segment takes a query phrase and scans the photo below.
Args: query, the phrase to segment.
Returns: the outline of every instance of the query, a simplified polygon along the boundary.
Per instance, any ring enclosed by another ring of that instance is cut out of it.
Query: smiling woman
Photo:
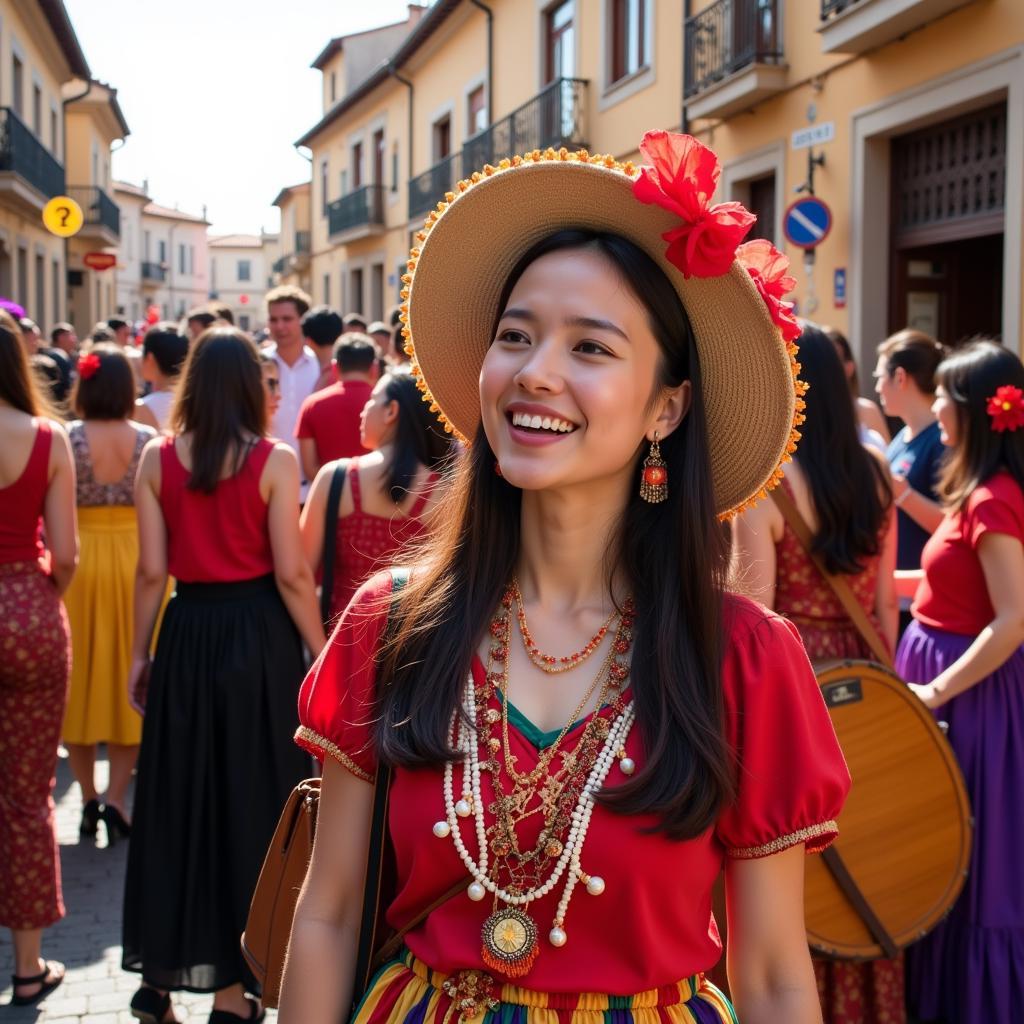
[[[724,866],[730,899],[730,981],[744,1023],[821,1021],[802,922],[803,853],[831,843],[849,779],[810,667],[794,630],[763,608],[724,593],[727,562],[721,523],[776,482],[802,413],[789,344],[795,325],[782,296],[786,262],[767,242],[737,249],[753,218],[737,204],[709,205],[718,171],[713,153],[691,138],[654,132],[640,146],[651,165],[640,170],[585,153],[534,153],[472,175],[442,212],[431,214],[410,259],[406,341],[425,398],[468,446],[432,535],[410,557],[411,579],[394,597],[389,574],[374,578],[355,596],[301,694],[298,741],[326,762],[316,847],[293,927],[280,1020],[333,1021],[356,996],[358,1024],[393,1024],[511,1014],[530,1024],[553,1008],[568,1012],[568,1024],[596,1024],[611,1006],[637,1024],[735,1021],[730,1003],[704,976],[722,952],[711,910],[711,887]],[[399,881],[387,917],[398,928],[435,906],[359,1001],[353,963],[374,776],[391,785],[391,830]],[[453,281],[458,281],[460,316],[451,317]],[[329,990],[313,982],[331,974],[345,968]],[[462,877],[463,893],[435,903]]]

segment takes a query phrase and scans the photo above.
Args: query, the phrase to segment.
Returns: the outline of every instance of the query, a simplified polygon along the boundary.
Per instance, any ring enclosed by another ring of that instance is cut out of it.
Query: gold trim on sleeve
[[[308,747],[314,747],[323,753],[332,757],[352,774],[362,780],[372,783],[374,778],[359,766],[343,751],[334,743],[306,726],[300,726],[295,733],[295,740],[301,745]]]
[[[828,820],[815,825],[811,825],[758,846],[728,850],[727,855],[734,859],[754,859],[772,855],[783,851],[800,843],[806,843],[810,840],[832,833],[838,833],[838,826],[836,820]],[[811,852],[819,852],[819,847]]]

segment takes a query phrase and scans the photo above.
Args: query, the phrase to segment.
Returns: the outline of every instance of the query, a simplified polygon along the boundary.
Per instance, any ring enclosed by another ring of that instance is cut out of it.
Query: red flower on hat
[[[100,357],[93,353],[87,353],[79,358],[77,364],[77,370],[81,379],[86,380],[90,379],[99,369],[101,365]]]
[[[1008,430],[1012,432],[1024,425],[1024,393],[1021,389],[1011,385],[1005,385],[998,388],[995,395],[988,399],[987,412],[992,420],[992,429],[998,432],[1002,432]]]
[[[639,149],[650,165],[642,167],[633,185],[634,197],[646,204],[656,204],[679,216],[683,223],[662,235],[668,246],[665,257],[688,277],[711,277],[723,275],[731,268],[737,247],[757,218],[738,202],[709,205],[720,174],[717,158],[713,152],[691,136],[658,130],[645,133]]]
[[[781,330],[783,338],[787,341],[795,340],[801,333],[801,327],[793,313],[794,304],[783,297],[797,285],[795,279],[788,274],[789,259],[767,240],[757,239],[741,244],[736,251],[736,259],[747,270],[766,305],[773,321]]]

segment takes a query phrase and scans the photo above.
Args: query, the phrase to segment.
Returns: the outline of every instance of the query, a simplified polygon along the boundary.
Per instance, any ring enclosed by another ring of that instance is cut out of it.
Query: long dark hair
[[[26,352],[20,337],[20,332],[8,328],[7,324],[0,324],[0,399],[14,408],[31,416],[53,416],[52,410],[44,397],[37,378],[30,368]],[[5,313],[6,318],[13,320]]]
[[[408,367],[397,367],[388,371],[384,377],[384,397],[399,404],[396,431],[390,443],[391,457],[386,469],[384,488],[397,505],[404,500],[419,469],[424,466],[432,471],[444,468],[452,452],[453,442],[437,415],[431,412],[416,384],[416,379]]]
[[[884,468],[862,445],[843,367],[831,337],[821,330],[807,325],[798,341],[801,378],[808,384],[806,418],[795,459],[806,477],[819,527],[814,538],[814,550],[822,556],[829,571],[834,574],[856,574],[864,568],[864,560],[880,552],[880,536],[892,498],[891,486]]]
[[[1005,468],[1024,489],[1024,429],[995,431],[987,409],[988,402],[1000,386],[1010,385],[1024,390],[1024,366],[1015,354],[998,343],[988,340],[977,340],[959,349],[940,364],[937,373],[937,382],[956,405],[958,440],[947,456],[938,489],[944,505],[951,510],[960,510],[974,490],[998,471]]]
[[[171,418],[174,434],[191,434],[191,455],[192,469],[188,485],[189,489],[212,493],[227,469],[228,475],[239,472],[250,449],[252,436],[264,437],[266,425],[266,409],[258,350],[247,334],[235,328],[223,326],[206,329],[191,346]]]
[[[729,561],[724,534],[717,521],[697,349],[689,320],[675,290],[657,265],[633,243],[611,234],[578,229],[560,231],[534,245],[512,270],[494,314],[496,323],[523,271],[539,257],[558,251],[591,249],[605,256],[646,309],[662,354],[652,402],[661,388],[692,381],[692,403],[684,422],[660,444],[670,479],[668,500],[649,505],[638,497],[643,447],[638,445],[631,498],[621,514],[605,566],[608,582],[620,574],[637,606],[631,675],[638,724],[646,753],[646,765],[629,782],[601,795],[602,802],[625,814],[651,813],[659,818],[659,828],[674,838],[694,837],[708,828],[733,792],[731,762],[724,734],[721,676],[723,594]],[[418,569],[401,595],[394,641],[382,651],[376,738],[383,758],[393,764],[417,767],[453,759],[448,728],[478,643],[514,570],[520,547],[521,492],[494,472],[495,458],[482,427],[456,470],[445,513],[421,549]]]

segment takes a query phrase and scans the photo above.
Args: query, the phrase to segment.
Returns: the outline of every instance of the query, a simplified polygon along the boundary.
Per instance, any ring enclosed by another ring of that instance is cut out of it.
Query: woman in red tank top
[[[364,409],[360,425],[361,443],[373,453],[348,460],[337,520],[330,617],[341,613],[361,584],[389,562],[404,547],[428,529],[424,513],[436,500],[435,490],[452,452],[452,442],[435,416],[424,403],[409,369],[395,368],[379,379]],[[312,486],[302,517],[303,544],[312,569],[320,568],[323,555],[327,498],[336,463],[330,463],[321,468]]]
[[[6,313],[0,319],[0,527],[0,851],[0,925],[11,929],[14,949],[13,1005],[33,1004],[61,983],[64,965],[41,959],[42,931],[64,916],[52,794],[58,743],[66,701],[71,652],[67,619],[61,598],[73,575],[77,561],[74,466],[67,437],[60,425],[43,417],[47,409],[38,391],[16,326]]]
[[[143,452],[135,494],[140,536],[130,694],[145,714],[126,880],[123,925],[123,968],[142,973],[143,984],[131,1001],[133,1015],[151,1023],[174,1020],[169,993],[181,990],[215,993],[211,1021],[260,1020],[263,1010],[245,994],[259,991],[240,954],[239,940],[262,861],[283,804],[294,785],[310,772],[308,759],[294,754],[290,739],[297,720],[296,701],[305,666],[303,644],[316,655],[324,643],[311,572],[303,557],[298,527],[299,469],[292,449],[264,437],[267,416],[258,353],[248,336],[229,327],[206,331],[191,348],[172,421],[174,435],[152,441]],[[161,627],[146,694],[142,685],[151,636],[169,573],[177,582]]]

